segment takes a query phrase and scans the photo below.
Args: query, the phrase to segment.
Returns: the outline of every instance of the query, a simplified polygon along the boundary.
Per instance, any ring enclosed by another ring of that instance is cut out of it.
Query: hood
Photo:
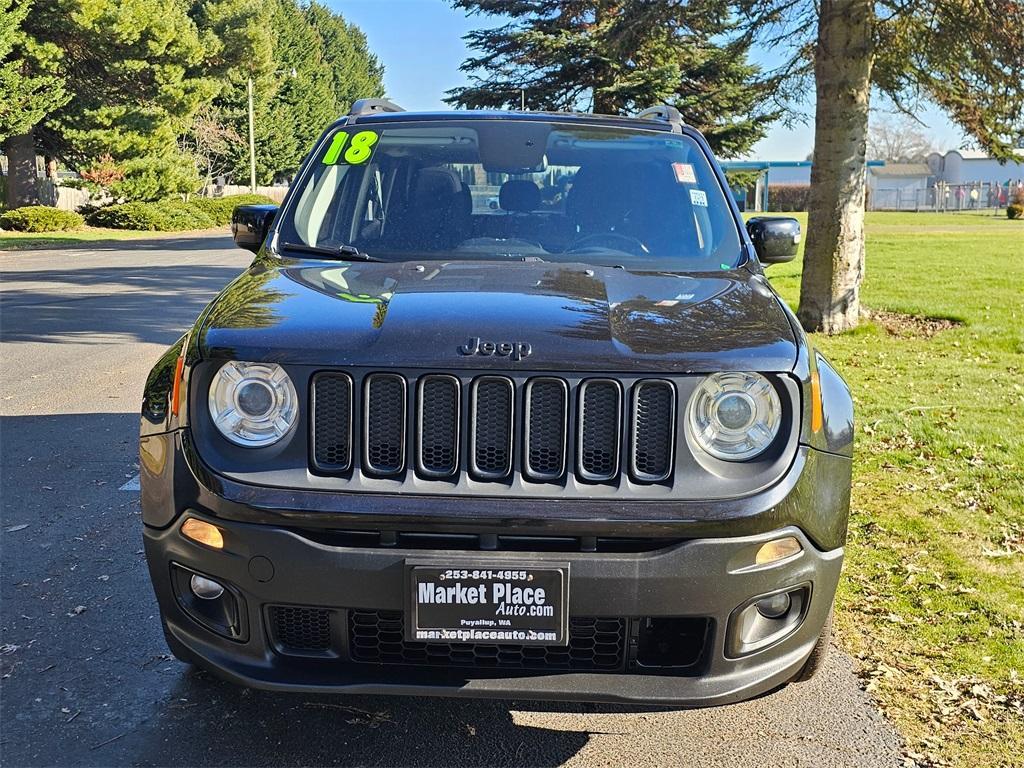
[[[713,275],[640,272],[578,264],[469,262],[342,263],[317,261],[294,261],[271,264],[257,262],[218,296],[205,319],[200,342],[204,357],[315,365],[500,370],[699,372],[726,370],[790,371],[796,362],[797,343],[786,312],[763,278],[741,269]]]

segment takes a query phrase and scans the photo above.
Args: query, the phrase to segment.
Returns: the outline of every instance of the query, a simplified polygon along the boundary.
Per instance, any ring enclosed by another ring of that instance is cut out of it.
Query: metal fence
[[[1002,183],[980,182],[953,185],[940,182],[926,189],[875,189],[868,194],[867,209],[881,211],[931,211],[950,212],[984,210],[997,211],[1006,207],[1018,189],[1024,190],[1024,179]]]

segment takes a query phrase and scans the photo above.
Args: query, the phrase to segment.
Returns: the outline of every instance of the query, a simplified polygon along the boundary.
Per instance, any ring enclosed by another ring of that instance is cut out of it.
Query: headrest
[[[535,183],[529,180],[519,180],[513,179],[503,183],[499,192],[499,202],[500,208],[506,211],[512,211],[524,213],[534,211],[540,206],[541,198],[540,190]]]
[[[415,195],[419,201],[428,202],[433,198],[442,198],[442,201],[461,191],[462,185],[459,175],[450,169],[437,167],[422,168],[417,175],[415,191]],[[441,202],[435,199],[435,203]]]
[[[582,168],[575,174],[567,198],[567,212],[572,222],[586,227],[601,224],[612,224],[629,205],[630,191],[627,184],[628,173],[626,168],[600,165],[589,165]]]

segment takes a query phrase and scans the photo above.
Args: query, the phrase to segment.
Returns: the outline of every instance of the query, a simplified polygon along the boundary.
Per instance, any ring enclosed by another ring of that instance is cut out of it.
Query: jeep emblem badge
[[[532,355],[532,348],[529,343],[520,341],[514,342],[501,342],[485,341],[473,336],[465,345],[460,346],[457,350],[461,355],[468,356],[476,355],[487,356],[497,355],[509,358],[515,362]]]

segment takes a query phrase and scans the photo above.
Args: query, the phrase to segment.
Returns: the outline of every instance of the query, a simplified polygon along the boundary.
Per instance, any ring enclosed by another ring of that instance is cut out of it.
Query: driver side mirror
[[[231,221],[231,227],[233,239],[236,245],[256,253],[260,248],[265,240],[279,208],[277,205],[263,204],[239,205],[233,211]]]
[[[746,227],[760,262],[764,264],[784,263],[793,260],[797,254],[801,233],[799,221],[790,217],[754,217],[747,221]]]

